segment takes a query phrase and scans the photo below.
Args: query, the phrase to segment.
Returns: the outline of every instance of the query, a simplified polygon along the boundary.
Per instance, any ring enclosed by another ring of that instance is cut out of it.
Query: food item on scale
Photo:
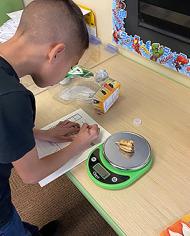
[[[134,151],[134,141],[132,140],[122,139],[118,142],[115,143],[119,146],[120,150],[121,150],[128,153],[133,153]]]

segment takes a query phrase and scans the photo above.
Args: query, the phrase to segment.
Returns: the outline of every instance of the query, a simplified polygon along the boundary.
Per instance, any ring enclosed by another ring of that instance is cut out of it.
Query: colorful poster
[[[112,12],[113,14],[113,40],[116,44],[128,49],[146,58],[178,72],[189,77],[190,77],[190,58],[187,58],[187,55],[171,51],[171,49],[163,45],[158,42],[151,42],[150,40],[145,42],[137,35],[130,35],[126,32],[127,28],[125,26],[125,18],[127,18],[127,0],[113,0]]]

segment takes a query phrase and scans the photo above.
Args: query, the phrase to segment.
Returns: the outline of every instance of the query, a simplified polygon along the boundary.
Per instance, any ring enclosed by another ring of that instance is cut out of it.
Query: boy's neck
[[[0,56],[1,56],[10,63],[11,66],[13,67],[17,74],[19,78],[29,74],[32,74],[31,68],[35,69],[34,68],[34,66],[31,60],[30,50],[29,46],[23,44],[22,40],[21,40],[14,37],[12,38],[6,42],[0,45]]]

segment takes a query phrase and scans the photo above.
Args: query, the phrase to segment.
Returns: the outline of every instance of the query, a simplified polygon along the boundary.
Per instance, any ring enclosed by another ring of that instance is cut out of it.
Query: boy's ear
[[[62,52],[63,53],[65,49],[65,45],[62,43],[58,43],[60,44],[57,44],[50,48],[48,55],[48,59],[49,63],[55,63],[58,59],[61,54],[62,56]]]

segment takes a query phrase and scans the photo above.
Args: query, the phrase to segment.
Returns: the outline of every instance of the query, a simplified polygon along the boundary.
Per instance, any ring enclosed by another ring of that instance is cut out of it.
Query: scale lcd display
[[[108,178],[110,175],[110,174],[105,168],[104,169],[100,163],[97,163],[97,164],[93,166],[93,169],[104,179]]]

